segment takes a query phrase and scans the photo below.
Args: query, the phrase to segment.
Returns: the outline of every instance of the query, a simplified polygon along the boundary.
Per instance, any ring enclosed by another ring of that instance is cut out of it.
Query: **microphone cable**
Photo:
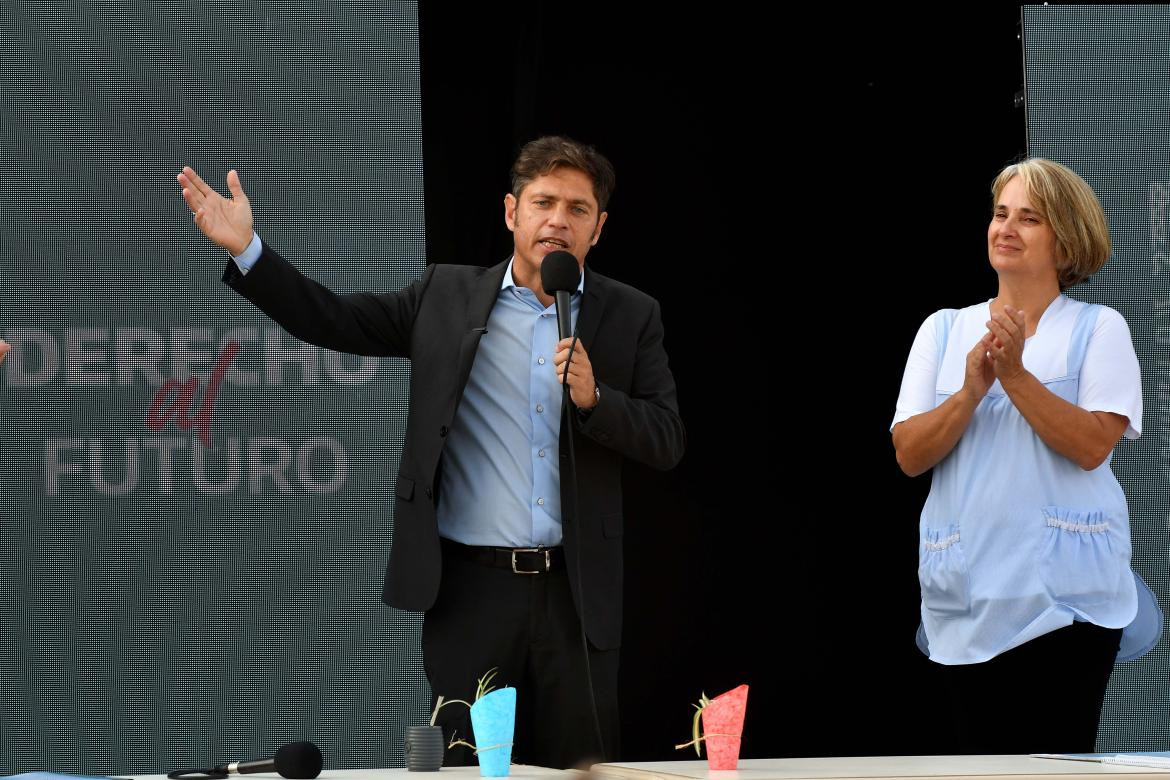
[[[577,551],[575,563],[575,570],[578,586],[578,613],[583,655],[593,723],[602,761],[608,760],[608,755],[599,717],[585,625],[585,586],[581,568],[581,560],[583,553],[581,538],[581,518],[579,508],[577,469],[575,453],[574,424],[574,407],[569,390],[567,378],[578,339],[577,329],[575,327],[566,361],[564,372],[565,380],[562,386],[562,418],[569,416],[565,423],[569,438],[569,464],[573,499],[574,541]]]

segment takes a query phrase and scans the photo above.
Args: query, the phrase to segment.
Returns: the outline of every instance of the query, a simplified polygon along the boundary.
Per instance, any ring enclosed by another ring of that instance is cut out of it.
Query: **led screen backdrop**
[[[37,769],[95,772],[144,772],[262,757],[287,740],[310,738],[322,746],[329,767],[402,765],[402,729],[424,717],[429,695],[418,649],[419,617],[380,605],[381,578],[392,534],[392,488],[408,405],[406,362],[337,355],[293,341],[219,282],[226,256],[198,235],[173,177],[190,163],[218,187],[235,166],[254,204],[258,232],[310,275],[337,289],[393,289],[422,274],[424,258],[416,3],[412,2],[104,2],[5,2],[0,11],[0,334],[15,346],[0,370],[0,773]]]
[[[1119,446],[1112,464],[1129,499],[1136,568],[1158,596],[1164,611],[1170,608],[1168,527],[1170,523],[1170,304],[1170,24],[1169,6],[1043,6],[1023,8],[1029,154],[1061,161],[1078,171],[1096,189],[1109,219],[1114,251],[1109,264],[1086,286],[1074,288],[1073,297],[1113,306],[1127,319],[1142,367],[1145,411],[1142,438]],[[1099,733],[1098,750],[1170,749],[1170,651],[1164,638],[1154,651],[1136,662],[1120,665],[1113,675]]]

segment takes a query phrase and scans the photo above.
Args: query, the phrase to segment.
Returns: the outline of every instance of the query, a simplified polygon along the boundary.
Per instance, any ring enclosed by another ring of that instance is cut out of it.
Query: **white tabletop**
[[[591,773],[598,777],[628,780],[778,780],[853,780],[857,779],[904,780],[920,780],[924,778],[946,778],[950,780],[986,780],[994,778],[1059,780],[1064,777],[1084,780],[1084,775],[1126,775],[1131,780],[1145,777],[1166,780],[1170,770],[1017,756],[886,756],[872,757],[770,759],[743,759],[735,771],[710,771],[705,761],[694,761],[606,764],[594,766]]]
[[[481,777],[478,766],[444,767],[438,773],[430,772],[411,772],[404,768],[392,769],[367,769],[323,770],[317,780],[404,780],[409,777],[413,780],[427,780],[431,778],[449,780],[470,780]],[[570,770],[559,770],[533,766],[514,764],[510,766],[510,777],[532,780],[541,780],[548,778],[580,777],[583,773]],[[250,778],[257,780],[284,780],[277,773],[257,773],[244,776],[233,774],[232,779],[246,780]],[[131,777],[135,780],[167,780],[166,775],[151,775],[131,774],[124,777]]]
[[[773,759],[743,759],[735,771],[708,771],[706,761],[686,761],[604,764],[595,765],[588,774],[572,770],[559,770],[515,764],[510,767],[510,777],[528,780],[550,780],[556,778],[617,778],[624,780],[920,780],[927,778],[944,778],[948,780],[1021,780],[1025,778],[1085,780],[1085,775],[1125,775],[1128,780],[1168,780],[1170,769],[1149,768],[1035,758],[1023,756],[885,756],[881,757],[852,757]],[[324,770],[318,780],[426,780],[429,776],[439,780],[472,780],[481,776],[478,767],[444,767],[439,773],[409,772],[405,769],[372,769]],[[282,780],[278,774],[267,773],[248,776],[259,780]],[[136,780],[166,780],[165,775],[131,775]]]

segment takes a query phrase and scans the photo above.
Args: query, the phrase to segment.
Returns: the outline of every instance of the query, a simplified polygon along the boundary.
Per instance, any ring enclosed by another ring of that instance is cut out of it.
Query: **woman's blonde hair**
[[[1076,172],[1061,164],[1042,158],[1031,158],[1005,167],[992,183],[993,209],[1007,183],[1017,175],[1021,178],[1030,203],[1044,216],[1053,231],[1057,244],[1056,266],[1061,291],[1084,281],[1103,267],[1111,254],[1111,243],[1108,225],[1102,208],[1093,190]]]

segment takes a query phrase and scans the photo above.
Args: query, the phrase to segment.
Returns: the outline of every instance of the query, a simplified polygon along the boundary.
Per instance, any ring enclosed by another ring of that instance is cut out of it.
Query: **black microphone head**
[[[298,780],[310,780],[317,777],[321,772],[323,761],[321,751],[313,742],[301,741],[287,744],[278,749],[274,759],[276,771],[283,777]]]
[[[552,294],[559,291],[571,293],[577,289],[580,279],[581,270],[576,258],[570,252],[559,250],[548,254],[543,261],[541,267],[541,283],[545,294]]]

